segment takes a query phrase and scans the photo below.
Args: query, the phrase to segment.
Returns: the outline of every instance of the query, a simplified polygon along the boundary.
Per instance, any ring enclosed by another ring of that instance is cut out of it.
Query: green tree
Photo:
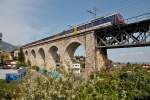
[[[24,55],[23,50],[21,47],[19,50],[18,56],[18,60],[23,66],[25,63],[25,59]]]
[[[6,52],[3,54],[3,60],[5,61],[10,60],[10,54]]]

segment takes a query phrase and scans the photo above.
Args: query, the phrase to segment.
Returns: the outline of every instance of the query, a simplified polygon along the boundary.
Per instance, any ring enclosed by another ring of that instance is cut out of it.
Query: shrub
[[[20,64],[24,64],[25,60],[25,56],[24,55],[22,47],[21,49],[20,47],[18,57],[18,61],[22,63]]]
[[[29,60],[27,60],[27,65],[30,66],[31,66],[31,61]]]
[[[82,79],[76,80],[74,75],[70,72],[66,74],[63,75],[61,79],[57,80],[51,77],[47,77],[46,75],[42,75],[34,79],[30,77],[30,75],[26,77],[23,81],[23,83],[19,86],[19,90],[23,90],[20,93],[14,92],[19,95],[24,99],[26,100],[31,99],[48,99],[56,100],[60,99],[77,100],[130,100],[143,98],[147,98],[150,94],[150,73],[146,70],[145,69],[134,66],[127,68],[129,67],[127,67],[120,70],[104,71],[97,71],[93,72],[91,78],[87,80]]]
[[[85,63],[81,63],[81,68],[85,69],[83,68],[85,68]]]
[[[37,66],[35,67],[37,72],[41,69]]]
[[[44,74],[47,74],[48,71],[45,69],[43,71]]]
[[[39,71],[40,68],[37,66],[35,65],[31,67],[33,69],[37,71]]]

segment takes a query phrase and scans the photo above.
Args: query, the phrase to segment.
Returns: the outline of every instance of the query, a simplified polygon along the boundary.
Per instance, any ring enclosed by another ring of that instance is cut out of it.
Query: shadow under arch
[[[25,56],[28,56],[28,51],[26,50],[25,52]]]
[[[32,49],[31,52],[31,56],[32,54],[33,58],[36,58],[36,55],[35,50]]]
[[[32,49],[31,52],[31,59],[30,57],[31,61],[31,64],[32,66],[36,64],[36,54],[34,49]]]
[[[45,52],[43,48],[41,48],[38,50],[39,58],[40,62],[42,66],[45,66]]]
[[[49,53],[50,53],[52,57],[54,62],[56,63],[60,63],[60,55],[58,51],[58,47],[54,46],[53,46],[49,48]]]
[[[24,52],[25,60],[26,64],[27,63],[29,58],[28,53],[28,51],[26,49]]]

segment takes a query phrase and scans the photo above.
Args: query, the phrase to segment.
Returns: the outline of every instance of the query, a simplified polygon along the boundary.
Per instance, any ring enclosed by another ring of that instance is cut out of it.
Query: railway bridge
[[[53,36],[48,37],[22,46],[26,61],[27,63],[28,59],[30,61],[32,66],[35,65],[40,66],[47,69],[54,70],[55,70],[57,62],[58,63],[59,63],[67,69],[71,67],[72,67],[73,61],[73,57],[76,49],[82,44],[85,48],[85,56],[86,54],[85,61],[85,69],[88,73],[93,69],[100,69],[106,66],[107,64],[107,49],[114,48],[122,48],[135,47],[150,46],[150,13],[149,13],[137,16],[125,20],[126,24],[116,25],[107,26],[101,27],[96,27],[94,26],[90,28],[86,28],[78,32],[75,28],[73,33],[69,33],[69,35],[65,34],[61,35],[62,34],[57,34]]]

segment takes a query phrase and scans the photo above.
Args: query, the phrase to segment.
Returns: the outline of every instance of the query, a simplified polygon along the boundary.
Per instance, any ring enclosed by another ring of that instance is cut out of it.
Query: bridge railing
[[[143,14],[133,17],[126,19],[125,22],[129,24],[136,22],[137,22],[150,19],[150,13],[147,13]]]

